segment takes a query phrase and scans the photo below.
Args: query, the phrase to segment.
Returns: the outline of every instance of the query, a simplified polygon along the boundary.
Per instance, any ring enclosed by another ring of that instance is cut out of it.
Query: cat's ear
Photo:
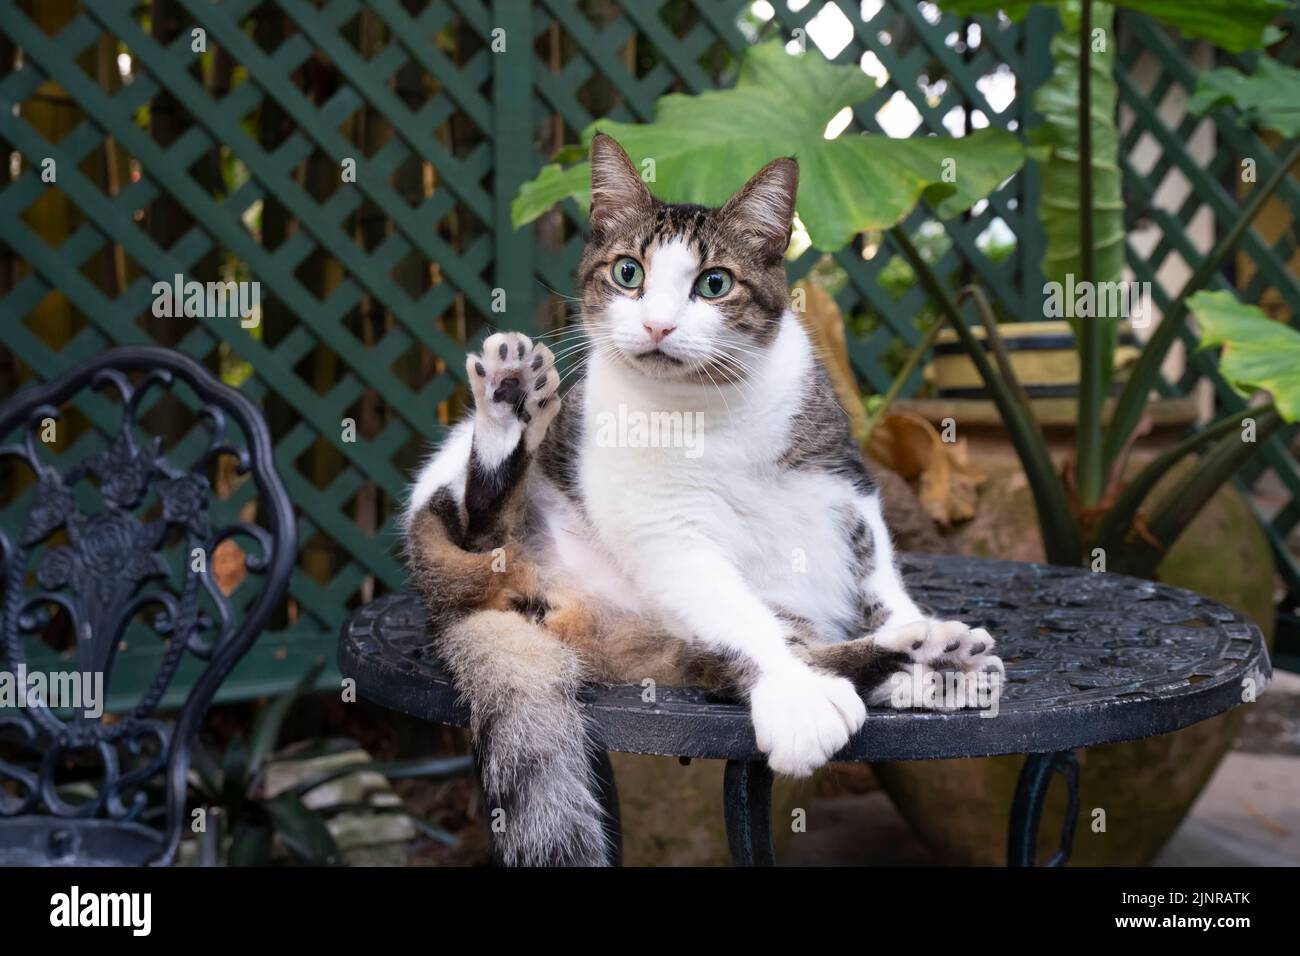
[[[590,213],[590,223],[593,235],[597,237],[628,227],[653,207],[653,199],[628,155],[613,138],[603,133],[597,133],[592,140],[590,159],[592,203]]]
[[[721,215],[766,263],[777,261],[784,255],[790,240],[798,185],[798,164],[793,158],[783,157],[771,161],[728,201],[721,211]]]

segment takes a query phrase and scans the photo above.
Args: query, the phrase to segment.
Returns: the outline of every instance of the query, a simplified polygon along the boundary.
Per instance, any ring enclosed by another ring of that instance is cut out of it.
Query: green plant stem
[[[1281,416],[1269,406],[1256,416],[1255,442],[1246,442],[1235,436],[1224,437],[1205,457],[1201,463],[1167,495],[1147,525],[1147,533],[1154,542],[1144,537],[1121,549],[1108,564],[1113,571],[1150,578],[1169,549],[1210,499],[1242,466],[1282,424]]]
[[[1079,61],[1078,146],[1080,213],[1080,279],[1091,282],[1096,274],[1093,234],[1092,143],[1091,96],[1091,0],[1081,0],[1079,35]]]
[[[1016,375],[990,303],[983,290],[979,286],[971,285],[960,290],[957,300],[958,306],[968,297],[975,304],[977,316],[986,333],[986,341],[993,353],[1003,379],[1011,389],[1014,397],[1018,404],[1027,409],[1031,409],[1030,401]]]
[[[1116,552],[1123,547],[1128,532],[1144,501],[1162,478],[1182,459],[1239,428],[1244,419],[1260,416],[1273,408],[1272,404],[1256,407],[1247,407],[1237,414],[1228,416],[1191,435],[1175,447],[1163,453],[1143,467],[1117,498],[1099,524],[1093,542],[1108,552]]]
[[[1075,318],[1080,357],[1080,385],[1077,412],[1076,445],[1076,481],[1081,508],[1092,508],[1100,500],[1104,483],[1104,462],[1102,448],[1102,410],[1105,397],[1108,371],[1104,366],[1107,342],[1105,320],[1095,316]],[[1081,0],[1079,33],[1079,69],[1078,144],[1080,215],[1079,229],[1081,282],[1092,283],[1096,278],[1096,253],[1094,240],[1092,110],[1091,83],[1091,36],[1092,0]]]
[[[297,700],[311,691],[324,667],[324,661],[316,661],[291,690],[279,696],[258,714],[250,731],[250,741],[248,749],[246,773],[250,780],[258,774],[267,758],[274,750],[278,742],[283,723]]]
[[[912,242],[901,225],[889,229],[889,234],[912,266],[922,286],[956,330],[965,349],[976,366],[993,399],[1026,473],[1035,502],[1039,524],[1048,560],[1055,564],[1078,565],[1083,557],[1081,535],[1062,482],[1053,465],[1046,443],[1029,407],[1018,403],[1015,397],[1015,389],[994,370],[982,346],[974,337],[950,291],[945,287]]]
[[[1188,299],[1207,284],[1268,200],[1288,177],[1291,169],[1300,161],[1300,138],[1291,142],[1282,159],[1268,180],[1253,191],[1249,200],[1230,228],[1200,264],[1179,293],[1145,345],[1116,404],[1104,438],[1104,465],[1108,469],[1122,452],[1130,435],[1141,420],[1148,396],[1158,380],[1160,367],[1183,325],[1188,313]]]
[[[946,323],[946,316],[940,316],[935,322],[915,349],[910,353],[904,366],[892,381],[882,401],[871,415],[865,428],[862,443],[863,448],[869,447],[872,436],[903,387],[912,376],[924,355],[934,346],[936,340]]]

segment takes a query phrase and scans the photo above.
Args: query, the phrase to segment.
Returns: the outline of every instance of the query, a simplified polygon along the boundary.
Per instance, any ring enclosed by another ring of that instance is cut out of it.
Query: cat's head
[[[791,235],[799,171],[793,158],[773,159],[721,208],[665,204],[652,196],[626,153],[611,137],[597,133],[591,147],[592,200],[590,217],[591,235],[577,275],[587,333],[600,351],[651,377],[674,380],[733,381],[744,377],[776,334],[789,300],[783,257]]]

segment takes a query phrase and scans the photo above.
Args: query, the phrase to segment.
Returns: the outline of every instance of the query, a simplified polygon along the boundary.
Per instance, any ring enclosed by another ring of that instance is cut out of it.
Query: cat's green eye
[[[706,271],[699,276],[696,285],[696,291],[705,298],[717,298],[726,294],[733,287],[733,277],[726,269],[715,268]]]
[[[612,277],[617,284],[628,289],[636,289],[642,285],[644,278],[644,272],[642,266],[632,258],[624,256],[616,260],[612,269]]]

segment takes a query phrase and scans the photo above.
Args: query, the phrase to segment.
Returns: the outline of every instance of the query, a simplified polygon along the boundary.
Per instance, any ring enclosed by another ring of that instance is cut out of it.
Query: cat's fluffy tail
[[[605,828],[606,821],[590,759],[591,744],[576,697],[582,684],[582,663],[573,651],[518,612],[478,611],[448,629],[440,641],[443,658],[459,689],[469,702],[494,853],[502,864],[518,866],[556,865],[598,866],[610,863],[611,850]]]

